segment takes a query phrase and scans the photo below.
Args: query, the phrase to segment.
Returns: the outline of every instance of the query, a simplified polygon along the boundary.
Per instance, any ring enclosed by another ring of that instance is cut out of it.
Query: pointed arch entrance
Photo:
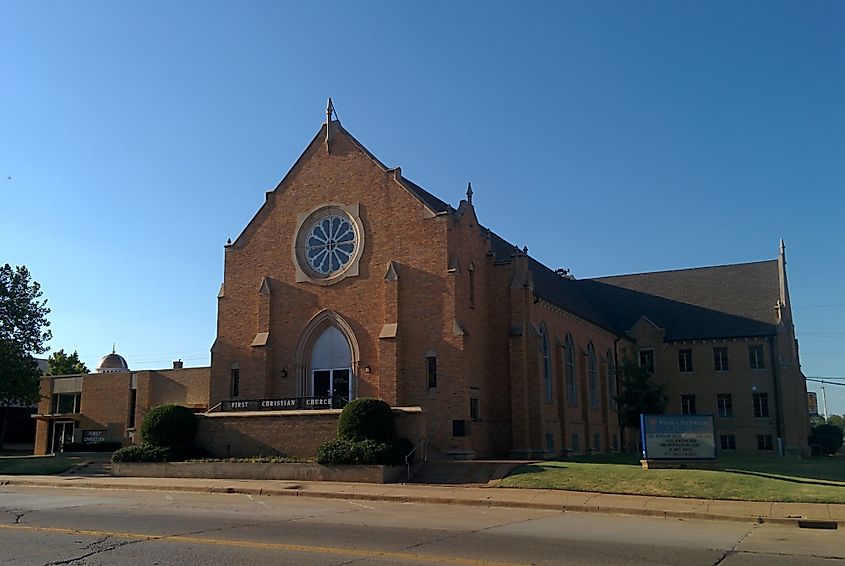
[[[344,405],[351,397],[351,377],[352,365],[351,350],[345,336],[334,326],[327,326],[315,341],[312,349],[310,363],[310,378],[308,382],[308,396],[315,397],[331,397],[333,401],[333,406]]]
[[[322,311],[311,320],[302,333],[297,350],[296,361],[299,377],[299,395],[306,397],[331,397],[333,407],[339,408],[355,397],[357,368],[359,360],[358,345],[350,326],[342,317],[331,311]]]

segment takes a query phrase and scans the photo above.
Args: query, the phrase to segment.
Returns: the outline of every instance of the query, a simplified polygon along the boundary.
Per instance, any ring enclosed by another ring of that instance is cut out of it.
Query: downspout
[[[778,377],[778,370],[777,359],[775,354],[774,341],[773,337],[769,336],[768,338],[772,368],[772,377],[774,389],[774,401],[775,409],[776,429],[778,440],[778,451],[780,456],[784,456],[784,442],[782,430],[781,405],[780,400],[780,383]]]

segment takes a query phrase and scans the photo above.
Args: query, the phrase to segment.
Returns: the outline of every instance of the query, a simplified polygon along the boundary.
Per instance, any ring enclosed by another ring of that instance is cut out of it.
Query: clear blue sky
[[[805,375],[845,377],[845,227],[845,4],[838,2],[533,2],[496,6],[491,2],[38,2],[21,0],[0,2],[0,262],[28,265],[52,307],[52,349],[78,350],[90,368],[115,344],[134,369],[168,367],[173,358],[204,366],[215,335],[216,295],[222,279],[224,241],[236,237],[322,124],[326,97],[333,96],[341,123],[385,162],[455,206],[471,179],[480,220],[552,267],[568,266],[578,278],[775,258],[779,238],[786,239],[791,289]],[[828,386],[827,399],[831,412],[845,413],[845,387]]]

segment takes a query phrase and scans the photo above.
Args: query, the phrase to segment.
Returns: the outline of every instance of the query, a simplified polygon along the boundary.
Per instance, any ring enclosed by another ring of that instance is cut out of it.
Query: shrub
[[[114,452],[112,456],[112,462],[164,462],[171,459],[171,450],[167,448],[153,445],[148,443],[135,444],[120,449]]]
[[[337,431],[338,439],[354,441],[372,440],[383,443],[394,437],[394,427],[393,416],[390,406],[382,400],[369,398],[360,398],[352,401],[345,406],[338,420]]]
[[[317,451],[317,463],[323,465],[401,465],[405,463],[404,458],[411,449],[412,445],[407,439],[393,439],[388,442],[380,442],[373,440],[353,441],[341,439],[336,439],[324,443]]]
[[[817,445],[821,448],[821,453],[825,455],[832,455],[836,453],[841,446],[841,443],[837,437],[829,434],[821,434],[814,432],[808,439],[810,445]]]
[[[141,433],[145,442],[151,445],[173,449],[182,452],[189,452],[194,440],[197,428],[196,417],[190,409],[177,405],[161,405],[150,410],[144,418],[141,427]]]
[[[387,443],[382,443],[372,440],[354,441],[342,439],[337,439],[326,442],[318,449],[317,462],[323,465],[369,465],[382,464],[390,448]]]
[[[830,436],[835,438],[837,443],[837,450],[843,446],[843,430],[837,426],[830,424],[822,424],[813,428],[811,432],[812,436]]]

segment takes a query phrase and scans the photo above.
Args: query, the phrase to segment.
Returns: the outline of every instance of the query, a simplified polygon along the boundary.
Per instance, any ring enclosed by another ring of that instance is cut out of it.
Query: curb
[[[179,485],[166,487],[148,484],[136,484],[93,482],[82,480],[73,482],[61,481],[17,479],[2,479],[0,486],[12,486],[143,491],[162,491],[192,493],[257,495],[263,496],[365,501],[378,501],[400,503],[417,503],[522,509],[648,517],[687,520],[698,520],[783,525],[803,528],[836,529],[840,526],[845,527],[845,520],[808,519],[803,517],[765,517],[757,515],[735,515],[693,511],[651,509],[628,507],[585,505],[563,505],[538,502],[489,499],[471,499],[456,497],[355,493],[328,491],[308,491],[295,487],[288,489],[235,486],[201,486]]]

